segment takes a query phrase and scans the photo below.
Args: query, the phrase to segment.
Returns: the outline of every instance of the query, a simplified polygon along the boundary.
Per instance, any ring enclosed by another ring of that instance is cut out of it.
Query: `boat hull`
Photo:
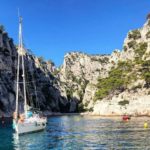
[[[44,130],[46,126],[46,121],[38,122],[34,121],[36,122],[33,122],[29,123],[31,122],[27,123],[29,122],[25,123],[27,122],[21,123],[19,123],[17,124],[15,129],[17,134],[19,135],[24,134],[36,132]]]

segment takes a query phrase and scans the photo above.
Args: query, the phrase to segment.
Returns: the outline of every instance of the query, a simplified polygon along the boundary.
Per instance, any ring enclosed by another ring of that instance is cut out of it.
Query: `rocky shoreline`
[[[111,115],[107,114],[109,115],[101,115],[95,114],[91,112],[76,113],[62,113],[54,112],[50,112],[48,113],[44,113],[45,118],[46,117],[61,116],[84,116],[82,117],[87,116],[91,117],[89,116],[93,117],[92,116],[94,117],[107,118],[109,118],[122,117],[123,115],[124,114],[120,115],[114,114],[115,115],[109,114]],[[135,118],[138,117],[150,117],[150,115],[145,115],[147,114],[143,115],[132,115],[130,116]],[[12,119],[12,116],[3,116],[4,118],[8,118]],[[3,117],[1,116],[0,116],[1,119]]]

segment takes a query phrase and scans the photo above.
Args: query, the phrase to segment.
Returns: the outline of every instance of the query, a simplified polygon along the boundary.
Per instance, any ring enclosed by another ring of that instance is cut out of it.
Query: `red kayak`
[[[124,115],[122,118],[123,121],[127,121],[131,119],[132,118],[128,115]]]

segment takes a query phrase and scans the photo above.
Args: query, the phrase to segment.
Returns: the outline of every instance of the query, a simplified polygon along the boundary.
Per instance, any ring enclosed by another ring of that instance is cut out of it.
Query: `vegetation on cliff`
[[[128,34],[129,39],[134,39],[135,40],[141,38],[141,34],[139,30],[133,30],[133,31],[129,33],[129,36]]]
[[[129,33],[128,38],[134,38],[128,43],[128,47],[133,49],[135,56],[134,61],[129,60],[123,61],[119,61],[117,67],[112,68],[110,72],[109,73],[108,77],[98,79],[97,89],[98,89],[96,93],[95,94],[95,101],[98,100],[100,100],[108,96],[114,95],[117,91],[120,92],[122,92],[127,89],[129,84],[131,84],[134,80],[134,82],[139,79],[146,81],[144,87],[149,88],[150,86],[150,60],[144,60],[146,59],[142,57],[145,56],[146,51],[148,46],[146,42],[144,42],[136,43],[136,39],[135,41],[134,39],[140,38],[140,33],[138,30],[134,30],[133,32],[132,30],[132,36],[131,33]],[[136,88],[141,87],[141,85],[137,85]],[[128,50],[127,46],[126,48],[126,52]],[[135,88],[136,87],[133,87],[134,90]]]
[[[126,87],[127,83],[131,81],[128,81],[133,79],[131,78],[129,79],[127,75],[132,71],[132,67],[133,67],[132,63],[127,61],[128,62],[122,61],[121,63],[121,60],[118,64],[118,67],[114,68],[109,72],[109,76],[108,77],[103,79],[99,79],[98,82],[97,87],[98,89],[95,95],[95,100],[100,99],[102,99],[108,95],[113,93],[117,90],[123,91]]]

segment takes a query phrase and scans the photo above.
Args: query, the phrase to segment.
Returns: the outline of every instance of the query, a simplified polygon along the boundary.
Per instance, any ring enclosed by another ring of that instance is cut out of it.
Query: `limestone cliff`
[[[150,19],[148,19],[142,28],[136,30],[130,31],[125,39],[124,44],[122,50],[114,50],[111,55],[89,55],[82,53],[76,52],[72,52],[65,55],[64,62],[60,70],[60,80],[65,86],[66,94],[68,98],[77,100],[78,105],[78,109],[81,111],[88,110],[86,111],[91,111],[95,114],[102,115],[122,115],[123,113],[127,113],[135,115],[137,114],[144,115],[150,114],[150,108],[149,110],[150,102],[150,64]]]
[[[148,19],[142,28],[135,30],[129,32],[124,42],[123,50],[119,53],[118,52],[118,57],[116,60],[116,65],[115,69],[112,69],[109,74],[109,79],[101,79],[98,86],[99,88],[96,93],[98,97],[97,101],[95,102],[94,109],[94,114],[105,115],[120,115],[126,113],[133,115],[150,115],[150,60],[150,20],[148,17]],[[116,78],[114,85],[115,89],[106,87],[103,89],[107,90],[103,93],[105,95],[103,98],[102,94],[102,87],[100,86],[107,84],[111,86],[112,85],[108,84],[108,80],[112,79],[113,75],[113,73],[121,79],[117,80]],[[118,73],[114,71],[123,71],[120,73]],[[117,87],[115,84],[118,82],[118,83]],[[105,92],[107,91],[107,95]]]
[[[130,31],[125,39],[122,50],[114,50],[111,55],[90,55],[79,52],[73,52],[65,54],[63,65],[57,69],[51,61],[45,61],[41,58],[36,57],[31,52],[27,52],[25,57],[27,78],[30,84],[27,84],[29,90],[32,94],[28,93],[28,100],[31,106],[31,100],[35,105],[38,101],[41,109],[56,112],[75,112],[90,111],[94,114],[99,115],[121,115],[125,113],[136,115],[150,115],[150,42],[150,19],[149,17],[143,27],[139,29]],[[16,78],[17,54],[17,50],[13,43],[13,39],[9,38],[6,32],[0,30],[0,83],[0,110],[6,114],[10,115],[15,108]],[[38,100],[36,102],[36,94],[33,94],[36,86]],[[20,100],[22,100],[22,94],[20,94]],[[20,91],[22,90],[20,86]]]
[[[89,108],[92,107],[93,107],[93,99],[95,92],[95,85],[97,84],[97,80],[99,76],[104,78],[104,77],[108,76],[108,71],[111,69],[112,65],[109,61],[111,58],[111,56],[107,55],[88,55],[83,53],[77,52],[73,52],[71,53],[67,53],[64,58],[64,62],[60,70],[60,72],[59,74],[61,83],[65,85],[66,89],[66,94],[69,99],[74,99],[79,105],[79,111],[81,111],[84,109],[83,105],[88,105],[88,103],[90,103]]]

